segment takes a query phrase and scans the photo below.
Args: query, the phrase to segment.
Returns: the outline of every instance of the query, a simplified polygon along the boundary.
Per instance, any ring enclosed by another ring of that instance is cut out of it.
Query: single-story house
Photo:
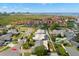
[[[11,39],[12,34],[5,34],[5,35],[0,36],[0,46],[3,46],[4,44],[6,45],[7,43],[11,42],[13,40]],[[6,43],[6,42],[8,42]],[[6,44],[5,44],[6,43]]]
[[[66,37],[62,38],[56,38],[56,39],[55,43],[59,44],[64,43],[69,43],[69,42]]]
[[[65,36],[66,36],[68,40],[70,40],[76,36],[75,32],[69,29],[65,32]]]
[[[21,38],[23,39],[18,39],[18,42],[21,44],[26,43],[27,39],[25,38]]]
[[[50,34],[57,36],[59,34],[61,34],[61,36],[64,36],[65,34],[64,35],[65,31],[66,30],[52,30],[54,31],[50,31]]]
[[[32,38],[35,40],[41,40],[46,39],[46,37],[45,30],[38,29],[35,33],[35,37]]]
[[[10,31],[9,29],[7,33],[16,34],[20,33],[15,29],[10,29]]]
[[[6,28],[11,28],[13,26],[11,25],[6,25]]]
[[[44,45],[46,47],[46,49],[48,49],[48,37],[47,34],[45,33],[45,30],[40,29],[35,32],[35,37],[32,38],[37,42],[39,42],[36,44],[37,46],[38,44],[41,45],[41,44]],[[42,43],[40,44],[40,43]]]

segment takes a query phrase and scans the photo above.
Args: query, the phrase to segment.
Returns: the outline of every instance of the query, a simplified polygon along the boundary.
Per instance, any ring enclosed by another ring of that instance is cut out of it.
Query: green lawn
[[[23,54],[25,55],[23,56],[30,56],[32,54],[28,52]]]
[[[76,49],[79,51],[79,48]]]
[[[23,34],[21,33],[17,35],[13,35],[12,38],[14,40],[18,40],[16,39],[22,38]]]
[[[13,44],[17,44],[19,42],[15,41],[12,41]]]

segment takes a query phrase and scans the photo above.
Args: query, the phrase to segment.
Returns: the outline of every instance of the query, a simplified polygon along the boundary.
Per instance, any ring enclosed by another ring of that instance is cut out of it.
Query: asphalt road
[[[15,46],[13,47],[17,49],[15,51],[11,49],[13,48],[10,48],[2,52],[0,52],[0,56],[19,56],[20,54],[20,45],[18,44]]]
[[[67,52],[68,52],[70,56],[79,56],[79,51],[74,47],[65,47]]]
[[[77,50],[77,46],[79,46],[79,43],[75,42],[76,41],[71,40],[71,43],[74,45],[71,47],[65,47],[67,52],[68,52],[70,56],[79,56],[79,51]]]

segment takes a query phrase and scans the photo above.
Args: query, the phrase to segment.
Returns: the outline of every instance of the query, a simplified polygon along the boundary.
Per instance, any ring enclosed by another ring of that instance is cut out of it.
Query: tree
[[[23,44],[23,49],[28,49],[29,47],[29,46],[28,42],[27,42]]]
[[[43,45],[41,46],[39,46],[35,48],[34,53],[35,54],[38,56],[43,56],[47,55],[47,51]]]
[[[67,27],[70,28],[74,28],[74,21],[68,21],[67,23]]]
[[[15,12],[11,12],[11,14],[15,14]]]
[[[79,43],[79,33],[78,33],[75,38],[76,39],[72,39],[75,41]]]
[[[44,29],[48,29],[50,27],[45,23],[39,26],[41,27],[39,28]]]
[[[1,14],[7,16],[10,14],[6,12],[5,12]]]
[[[59,24],[55,23],[53,23],[50,27],[51,30],[56,29],[59,27]]]
[[[26,14],[30,14],[30,12],[26,12]]]
[[[7,34],[7,31],[5,30],[4,29],[2,34]]]
[[[30,46],[34,46],[34,41],[32,40],[30,40],[29,43]]]

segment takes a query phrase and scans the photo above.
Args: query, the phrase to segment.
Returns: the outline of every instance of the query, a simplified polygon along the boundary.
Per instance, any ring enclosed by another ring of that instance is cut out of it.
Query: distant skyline
[[[25,12],[38,13],[49,13],[47,12],[52,13],[67,13],[65,12],[69,13],[67,12],[71,13],[69,12],[74,13],[79,13],[79,3],[0,3],[0,12]]]

